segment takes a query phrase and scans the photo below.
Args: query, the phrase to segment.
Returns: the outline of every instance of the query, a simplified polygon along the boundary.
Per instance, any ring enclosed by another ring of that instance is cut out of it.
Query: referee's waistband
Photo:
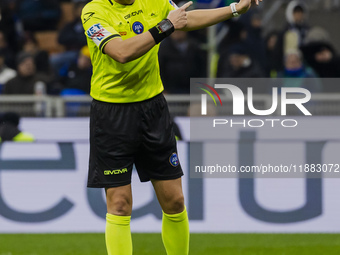
[[[142,101],[132,102],[125,102],[127,103],[123,102],[119,103],[109,102],[101,101],[93,98],[93,102],[104,104],[117,105],[125,105],[138,104],[142,104],[155,100],[160,99],[164,99],[164,96],[162,92],[161,93],[153,97]]]

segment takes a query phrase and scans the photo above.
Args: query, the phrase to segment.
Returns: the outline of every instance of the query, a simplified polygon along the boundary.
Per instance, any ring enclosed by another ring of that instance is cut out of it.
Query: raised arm
[[[229,19],[233,17],[233,14],[230,6],[227,7],[212,9],[199,10],[187,11],[187,24],[182,30],[188,31],[200,29],[210,26]],[[252,3],[256,3],[257,5],[263,0],[241,0],[236,6],[237,11],[239,14],[243,14],[247,12],[251,6]]]
[[[152,36],[150,32],[146,32],[125,40],[124,41],[119,37],[113,39],[107,43],[104,47],[104,53],[108,55],[115,60],[121,63],[126,63],[136,59],[142,56],[155,46],[156,44],[154,37]],[[183,29],[187,24],[187,13],[185,10],[193,3],[191,2],[187,3],[177,10],[171,11],[167,18],[170,20],[174,27],[174,29]]]
[[[173,25],[174,29],[181,30],[194,30],[204,28],[218,23],[233,17],[232,11],[230,7],[226,7],[215,9],[197,10],[186,12],[185,10],[193,3],[190,1],[178,9],[170,12],[167,18],[170,20]],[[134,60],[142,56],[156,45],[155,39],[150,32],[146,32],[123,41],[120,37],[118,37],[108,42],[104,47],[104,53],[105,53],[115,60],[121,63],[126,63]],[[240,15],[248,11],[252,3],[259,4],[259,0],[241,0],[235,7]]]

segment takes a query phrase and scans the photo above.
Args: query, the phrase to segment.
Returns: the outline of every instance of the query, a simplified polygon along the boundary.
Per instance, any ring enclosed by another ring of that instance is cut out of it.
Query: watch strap
[[[230,4],[230,5],[232,12],[233,16],[236,17],[240,16],[240,15],[237,10],[236,5],[238,3],[233,2],[235,3]]]
[[[150,29],[149,30],[154,39],[156,44],[160,43],[161,41],[170,35],[175,31],[175,29],[171,21],[167,19],[163,20],[155,26]]]
[[[173,24],[172,23],[169,19],[165,19],[163,20],[156,25],[156,27],[159,31],[161,33],[165,33],[167,37],[168,36],[173,33],[175,29],[174,28]],[[162,28],[164,27],[167,27],[167,29]]]

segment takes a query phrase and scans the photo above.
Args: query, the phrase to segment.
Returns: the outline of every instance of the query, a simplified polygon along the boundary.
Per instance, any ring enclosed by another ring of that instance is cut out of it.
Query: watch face
[[[170,30],[172,28],[172,24],[171,26],[170,22],[164,21],[166,22],[162,22],[159,26],[162,32],[164,32]]]

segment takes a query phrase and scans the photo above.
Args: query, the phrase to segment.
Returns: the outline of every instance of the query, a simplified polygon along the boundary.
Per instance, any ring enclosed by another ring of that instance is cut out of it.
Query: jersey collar
[[[123,5],[119,3],[118,3],[114,0],[106,0],[111,6],[122,7],[132,6],[136,1],[136,0],[131,4],[129,5]]]

